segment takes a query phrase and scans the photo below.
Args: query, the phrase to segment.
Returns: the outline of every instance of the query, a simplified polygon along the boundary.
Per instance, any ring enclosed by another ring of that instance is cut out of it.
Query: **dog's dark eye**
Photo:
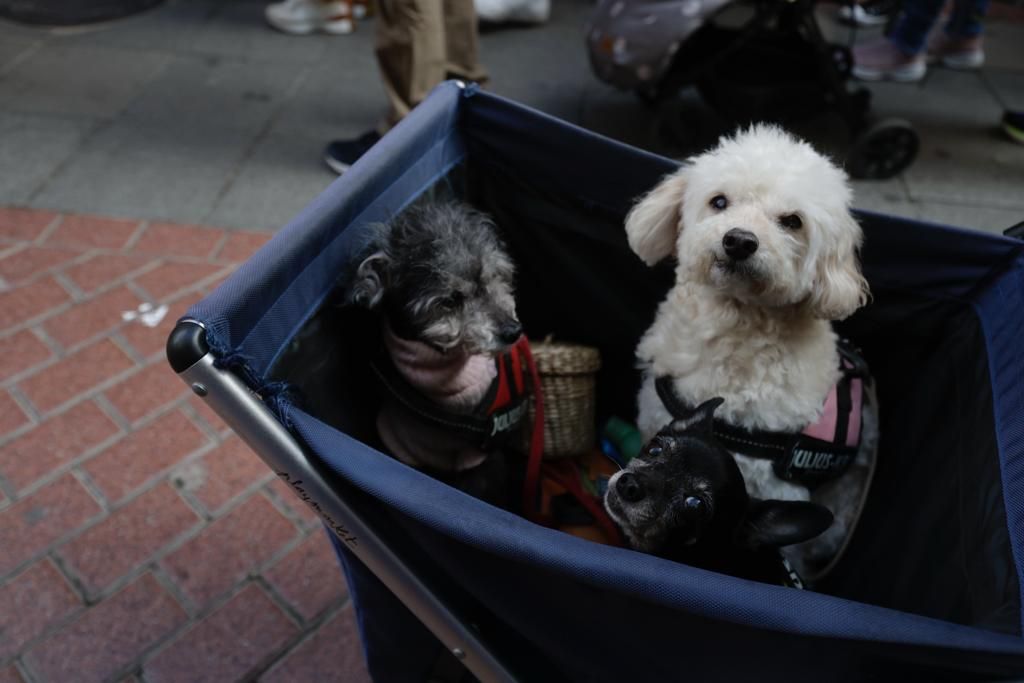
[[[651,457],[659,457],[663,453],[663,449],[659,446],[653,446],[648,451],[648,455]]]
[[[802,226],[802,220],[798,214],[788,214],[780,217],[779,222],[782,226],[790,230],[799,230]]]
[[[695,496],[689,496],[684,499],[684,506],[688,509],[698,511],[704,510],[705,505],[704,501],[700,498]]]
[[[713,208],[717,210],[724,210],[728,205],[728,200],[725,196],[720,194],[715,196],[710,200],[709,205]]]
[[[454,292],[450,295],[442,298],[438,300],[438,305],[442,308],[448,310],[452,310],[457,308],[463,304],[465,297],[461,292]]]

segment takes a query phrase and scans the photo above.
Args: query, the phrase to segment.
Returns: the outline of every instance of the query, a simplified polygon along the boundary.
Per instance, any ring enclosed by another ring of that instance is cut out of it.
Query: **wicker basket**
[[[595,407],[596,403],[596,373],[600,367],[600,354],[596,348],[563,343],[557,343],[546,340],[542,342],[531,342],[531,349],[541,380],[545,408],[544,423],[544,457],[549,459],[573,456],[586,452],[596,445]],[[531,425],[535,415],[534,400],[529,401],[529,412]]]

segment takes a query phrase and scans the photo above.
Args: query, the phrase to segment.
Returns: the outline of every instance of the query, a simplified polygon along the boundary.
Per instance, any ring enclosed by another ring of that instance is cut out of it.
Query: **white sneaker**
[[[899,82],[913,82],[922,80],[927,70],[924,54],[906,55],[886,38],[882,37],[863,44],[855,45],[852,50],[853,63],[852,74],[856,79],[872,81],[881,80],[891,80]]]
[[[950,68],[967,70],[978,69],[984,64],[985,58],[982,46],[982,36],[978,36],[967,38],[949,36],[944,33],[939,33],[930,43],[927,50],[927,58],[930,63],[941,63]]]
[[[878,26],[886,24],[897,8],[891,0],[865,0],[852,5],[844,4],[839,7],[838,16],[841,21],[845,23],[863,27]]]
[[[537,24],[545,23],[550,15],[550,0],[474,0],[477,17],[480,21],[488,23],[503,23],[507,22]]]
[[[351,8],[347,1],[337,0],[326,2],[319,0],[285,0],[266,6],[264,12],[267,22],[273,27],[285,33],[296,35],[306,35],[318,30],[331,34],[350,34],[354,27]]]

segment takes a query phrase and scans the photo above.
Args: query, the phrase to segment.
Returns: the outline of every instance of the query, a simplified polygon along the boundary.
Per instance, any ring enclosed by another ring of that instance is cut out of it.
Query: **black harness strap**
[[[771,460],[777,476],[812,488],[825,481],[841,475],[855,458],[858,447],[846,445],[849,421],[853,405],[851,383],[854,378],[869,379],[866,363],[846,339],[839,342],[841,378],[836,386],[837,416],[836,431],[833,441],[821,440],[802,433],[778,432],[763,430],[750,430],[728,424],[717,417],[713,422],[713,433],[729,450],[745,456]],[[680,399],[676,392],[673,378],[668,375],[655,378],[656,392],[667,410],[676,419],[692,414],[693,408]]]
[[[791,447],[793,440],[793,434],[783,432],[753,431],[730,425],[716,418],[713,423],[713,434],[733,451],[754,457],[775,459]],[[674,419],[690,414],[693,410],[677,396],[673,379],[669,376],[662,376],[655,379],[655,386],[658,396]]]
[[[836,408],[837,412],[835,437],[834,440],[837,443],[845,443],[848,435],[850,416],[853,409],[851,391],[851,378],[844,373],[838,382],[836,388]]]

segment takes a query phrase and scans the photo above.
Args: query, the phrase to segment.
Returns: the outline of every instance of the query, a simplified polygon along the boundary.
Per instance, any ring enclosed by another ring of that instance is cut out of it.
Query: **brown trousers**
[[[399,122],[409,111],[423,100],[433,87],[450,77],[481,83],[488,77],[478,60],[479,50],[476,17],[473,0],[377,0],[378,15],[377,19],[376,54],[389,104],[388,115],[379,132],[384,132]]]

